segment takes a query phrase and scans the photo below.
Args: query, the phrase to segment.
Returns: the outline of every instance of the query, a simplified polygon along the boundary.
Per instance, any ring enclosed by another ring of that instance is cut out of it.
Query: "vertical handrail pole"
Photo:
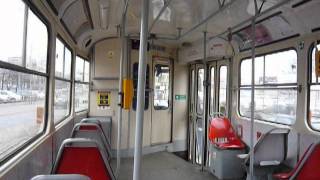
[[[139,54],[138,77],[137,98],[136,121],[135,140],[134,159],[133,180],[141,180],[141,175],[140,177],[141,169],[142,144],[143,140],[143,123],[144,115],[145,93],[146,72],[147,54],[147,50],[148,27],[149,5],[149,0],[143,0],[142,9],[141,21],[140,42]]]
[[[203,120],[202,129],[203,133],[202,146],[201,166],[201,171],[205,170],[204,169],[205,161],[204,163],[205,157],[205,148],[206,130],[206,124],[207,118],[206,114],[207,110],[206,102],[207,88],[207,58],[206,53],[207,47],[206,49],[207,43],[207,32],[204,31],[203,34],[203,39],[204,37],[203,44],[203,64],[204,68],[203,89]]]
[[[255,84],[255,54],[256,56],[255,47],[255,39],[256,41],[255,30],[256,26],[255,25],[255,18],[253,18],[252,23],[252,32],[251,36],[252,50],[252,62],[251,66],[252,70],[251,89],[251,113],[250,132],[250,168],[249,166],[250,174],[250,180],[253,180],[254,174],[254,117],[255,103],[254,99],[255,95],[255,88],[254,90]]]
[[[120,158],[121,140],[122,122],[122,107],[123,107],[122,103],[123,91],[122,93],[123,83],[123,66],[125,59],[126,55],[125,54],[126,52],[125,47],[126,49],[125,28],[125,24],[126,16],[124,12],[121,22],[120,28],[121,54],[119,68],[119,84],[118,89],[119,87],[118,94],[118,118],[117,137],[117,160],[116,173],[116,177],[118,177],[120,172]]]

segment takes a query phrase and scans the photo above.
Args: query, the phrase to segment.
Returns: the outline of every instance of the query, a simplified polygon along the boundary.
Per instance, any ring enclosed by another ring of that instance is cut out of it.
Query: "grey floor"
[[[190,163],[171,153],[165,152],[156,153],[143,156],[142,165],[142,180],[217,180],[214,176],[209,173],[205,171],[201,173],[199,166],[193,165]],[[133,158],[127,158],[125,159],[121,159],[121,169],[120,174],[118,180],[132,180],[133,168]],[[113,167],[115,167],[115,162],[112,162]]]

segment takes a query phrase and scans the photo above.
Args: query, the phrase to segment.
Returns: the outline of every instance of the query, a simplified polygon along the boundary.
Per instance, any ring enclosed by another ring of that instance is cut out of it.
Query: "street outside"
[[[45,101],[40,101],[42,100],[32,103],[24,102],[2,103],[0,105],[0,160],[14,149],[18,147],[33,137],[38,133],[42,131],[43,125],[42,123],[37,123],[37,107],[43,107]],[[58,117],[60,113],[64,113],[64,110],[57,110],[55,112]]]

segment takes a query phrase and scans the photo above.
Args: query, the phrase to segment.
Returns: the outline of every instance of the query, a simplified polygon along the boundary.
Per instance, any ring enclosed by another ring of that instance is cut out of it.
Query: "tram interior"
[[[294,179],[316,180],[320,178],[320,35],[319,0],[9,0],[0,3],[0,180],[90,179],[135,180],[182,179],[186,180],[205,179],[289,180]]]

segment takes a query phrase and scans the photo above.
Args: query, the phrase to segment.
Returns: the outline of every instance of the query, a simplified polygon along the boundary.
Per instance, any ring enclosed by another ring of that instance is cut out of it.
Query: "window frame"
[[[21,2],[25,4],[25,10],[29,10],[33,12],[36,17],[41,21],[46,28],[47,32],[47,43],[46,72],[42,72],[30,69],[27,68],[25,64],[21,66],[13,64],[6,62],[0,61],[0,68],[13,71],[34,75],[41,76],[46,78],[46,96],[44,100],[45,101],[44,106],[45,110],[43,120],[44,124],[41,132],[39,132],[34,136],[22,144],[20,145],[10,152],[0,160],[0,166],[6,163],[16,155],[21,152],[27,147],[33,143],[41,137],[46,134],[46,131],[48,127],[48,120],[49,94],[49,90],[50,78],[49,74],[50,70],[50,64],[51,60],[50,55],[50,50],[52,46],[51,43],[50,38],[52,34],[52,27],[47,18],[37,9],[33,3],[27,0],[21,0]],[[23,46],[21,50],[26,54],[26,45],[27,33],[23,33]],[[22,57],[22,61],[26,63],[26,56],[24,54]],[[24,19],[28,17],[26,17],[28,13],[25,13]],[[23,31],[27,31],[26,26],[25,26]],[[28,23],[27,19],[23,20]]]
[[[74,64],[74,53],[70,45],[64,40],[60,34],[57,34],[56,38],[56,42],[58,40],[64,45],[63,56],[63,76],[64,76],[65,72],[65,53],[67,48],[71,53],[71,65],[70,74],[70,78],[69,80],[64,78],[64,77],[58,77],[56,75],[56,67],[55,65],[54,76],[55,83],[56,81],[57,80],[70,83],[70,87],[69,98],[70,98],[69,105],[68,114],[61,118],[62,119],[57,119],[57,122],[53,117],[54,125],[56,126],[58,125],[69,117],[71,116],[72,108],[72,100],[73,94],[72,96],[73,87],[76,85],[73,85],[74,73],[73,62]],[[55,56],[57,52],[56,51],[57,48],[55,48]],[[56,63],[56,57],[54,60],[54,63]],[[53,113],[55,109],[54,107],[56,106],[53,106]],[[55,85],[54,90],[56,87],[56,82]],[[55,112],[54,115],[55,117]],[[55,91],[54,93],[56,93]]]
[[[89,108],[85,109],[79,111],[76,111],[76,109],[74,106],[74,110],[76,114],[78,114],[84,112],[88,112],[90,107],[90,87],[91,71],[91,64],[89,60],[83,56],[79,55],[81,54],[76,54],[74,62],[74,70],[73,74],[74,78],[73,77],[74,83],[74,88],[75,90],[76,84],[80,84],[84,85],[82,84],[88,85],[89,89],[88,98],[88,107]],[[77,57],[82,58],[80,59],[84,60],[83,67],[83,74],[82,81],[78,80],[76,80],[76,67]],[[89,81],[87,82],[85,82],[85,62],[88,62],[89,64]],[[75,97],[76,93],[75,92],[73,97]]]
[[[297,99],[298,97],[298,72],[297,75],[297,79],[296,83],[287,83],[271,84],[273,83],[266,84],[262,84],[254,85],[256,91],[257,90],[284,90],[296,90],[297,92]],[[238,79],[238,87],[237,110],[238,116],[244,118],[251,118],[241,114],[240,107],[240,93],[241,89],[251,89],[251,84],[249,85],[241,85],[241,65],[244,60],[248,60],[248,59],[252,61],[252,56],[249,55],[242,58],[239,62],[238,70],[239,74]],[[286,47],[288,48],[284,48],[259,54],[256,54],[255,59],[259,57],[263,57],[274,54],[288,51],[292,50],[296,52],[297,58],[297,66],[298,64],[298,52],[297,48],[293,47]],[[267,122],[268,123],[281,125],[290,126],[294,125],[294,123],[292,124],[286,124],[284,123],[271,121],[254,117],[254,120],[257,121]],[[297,107],[298,102],[295,106]],[[283,89],[280,87],[284,87]],[[264,60],[265,62],[265,58],[264,57]],[[265,65],[264,68],[265,70]]]
[[[306,119],[307,125],[311,130],[316,132],[320,132],[320,129],[315,129],[311,124],[310,110],[310,106],[311,86],[314,85],[320,85],[320,82],[317,82],[313,83],[312,80],[312,75],[313,71],[312,66],[312,51],[314,50],[315,46],[314,42],[313,44],[312,42],[308,50],[308,66],[307,84],[307,104]],[[316,40],[317,46],[320,45],[320,40]]]

